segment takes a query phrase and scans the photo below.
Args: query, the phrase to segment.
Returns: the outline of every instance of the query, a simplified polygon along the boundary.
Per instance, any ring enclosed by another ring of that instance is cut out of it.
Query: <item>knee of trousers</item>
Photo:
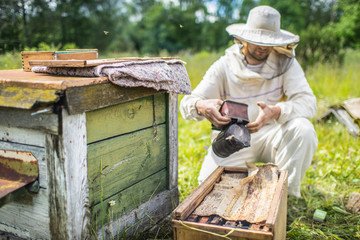
[[[316,148],[318,143],[318,141],[316,133],[313,125],[308,119],[304,118],[298,118],[290,120],[286,124],[287,132],[291,135],[294,140],[298,139],[307,145]]]

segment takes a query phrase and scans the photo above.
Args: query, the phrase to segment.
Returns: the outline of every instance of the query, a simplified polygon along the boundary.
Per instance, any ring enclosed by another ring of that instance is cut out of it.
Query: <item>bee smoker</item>
[[[219,128],[213,127],[214,130],[220,130],[220,132],[212,144],[213,152],[219,157],[223,158],[227,157],[236,152],[246,147],[249,147],[251,138],[248,130],[245,126],[249,121],[247,112],[248,106],[247,104],[239,103],[233,101],[225,100],[221,106],[219,110],[222,116],[226,117],[231,118],[231,122],[228,124]]]

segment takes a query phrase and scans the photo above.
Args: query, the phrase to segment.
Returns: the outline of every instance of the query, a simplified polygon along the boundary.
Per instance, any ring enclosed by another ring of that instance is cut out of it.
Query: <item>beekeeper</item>
[[[207,119],[217,127],[229,124],[230,119],[222,116],[219,112],[219,107],[225,99],[248,104],[248,112],[249,122],[246,126],[251,134],[251,146],[240,150],[224,158],[217,156],[210,146],[204,159],[198,178],[199,182],[205,180],[217,166],[227,166],[246,167],[245,162],[271,162],[288,171],[289,194],[300,198],[300,183],[311,163],[313,155],[317,148],[317,135],[310,120],[316,112],[316,99],[305,77],[303,70],[295,58],[294,50],[299,40],[298,36],[280,29],[280,15],[278,11],[268,6],[258,6],[250,11],[246,24],[232,24],[225,29],[234,39],[235,44],[226,50],[224,55],[209,68],[202,80],[190,95],[185,96],[180,103],[180,112],[185,119],[197,121]],[[218,132],[214,132],[211,140],[213,140]]]

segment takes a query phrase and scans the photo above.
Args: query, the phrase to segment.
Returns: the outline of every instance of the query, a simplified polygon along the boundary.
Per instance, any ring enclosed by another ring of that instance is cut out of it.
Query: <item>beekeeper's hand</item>
[[[219,99],[209,99],[205,100],[200,100],[196,102],[195,106],[199,115],[203,116],[211,122],[215,127],[219,127],[227,124],[230,123],[231,119],[229,118],[224,117],[220,114],[219,109],[223,101]]]
[[[246,125],[250,133],[253,133],[258,131],[268,122],[272,120],[277,120],[280,116],[281,110],[279,106],[269,105],[268,105],[263,102],[256,102],[259,107],[259,112],[258,116],[255,121]]]

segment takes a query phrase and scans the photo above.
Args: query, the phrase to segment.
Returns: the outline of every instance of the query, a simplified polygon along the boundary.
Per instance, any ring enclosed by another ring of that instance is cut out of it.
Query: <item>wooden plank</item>
[[[69,51],[67,52],[56,52],[55,56],[56,60],[64,60],[75,59],[88,60],[97,59],[97,52],[95,51],[81,51],[77,52],[73,51]]]
[[[0,107],[9,107],[23,109],[31,109],[35,105],[49,106],[56,102],[60,100],[60,97],[56,90],[32,89],[33,88],[10,87],[0,87]]]
[[[178,188],[170,190],[165,190],[154,196],[149,200],[143,203],[138,207],[127,213],[118,218],[114,218],[109,224],[105,224],[105,226],[97,231],[97,239],[115,239],[131,237],[152,227],[160,221],[169,215],[176,205],[173,201],[173,199],[178,199]],[[102,235],[104,231],[105,236]]]
[[[182,225],[179,220],[172,220],[172,224],[176,235],[175,239],[181,239],[212,240],[216,240],[220,237],[210,233],[220,234],[221,235],[225,235],[232,231],[232,232],[228,237],[235,240],[247,240],[251,239],[264,240],[269,240],[273,238],[273,234],[269,232],[257,231],[245,229],[238,228],[234,229],[235,228],[222,226],[207,224],[199,223],[184,221],[183,222],[186,226]],[[206,231],[205,233],[201,230]],[[198,229],[200,230],[193,230]]]
[[[167,93],[162,93],[164,94],[160,94],[152,95],[153,106],[155,115],[155,119],[157,124],[161,124],[167,122],[168,118],[168,111],[170,111],[168,105],[168,101]]]
[[[85,67],[86,65],[86,60],[77,60],[72,59],[68,60],[30,60],[29,63],[30,67],[38,66],[57,67]]]
[[[229,173],[246,173],[246,177],[245,175],[246,178],[248,174],[248,170],[247,168],[237,167],[224,167],[224,172]]]
[[[214,216],[212,220],[209,222],[212,224],[219,224],[219,222],[220,222],[222,218],[221,218],[218,216]]]
[[[196,222],[197,222],[197,220],[198,216],[194,214],[190,214],[188,218],[187,216],[187,221]]]
[[[49,211],[51,236],[58,239],[87,239],[89,236],[89,230],[88,226],[90,222],[88,211],[88,193],[87,170],[87,163],[86,158],[87,154],[85,114],[69,115],[64,109],[62,112],[62,136],[48,135],[46,137],[48,165],[49,187],[49,193],[50,213]]]
[[[20,69],[16,70],[0,70],[0,87],[19,87],[32,88],[43,89],[64,90],[71,87],[77,87],[82,86],[93,85],[103,83],[108,83],[109,81],[107,77],[75,77],[61,76],[51,75],[43,73],[25,72]]]
[[[55,51],[22,51],[21,54],[25,56],[36,56],[41,57],[38,59],[42,59],[44,56],[45,55],[49,54],[49,55],[53,56],[51,55],[55,54]]]
[[[65,93],[66,99],[66,104],[70,114],[74,114],[94,110],[101,108],[106,107],[117,104],[152,95],[162,93],[165,91],[158,91],[154,89],[142,87],[130,88],[121,87],[111,83],[102,83],[104,84],[89,85],[81,87],[68,88]]]
[[[178,186],[178,98],[176,94],[172,93],[168,94],[168,126],[169,148],[169,187],[170,189],[174,188]]]
[[[30,194],[26,189],[22,188],[0,200],[0,231],[6,232],[23,239],[50,239],[49,220],[48,216],[49,212],[48,191],[45,189],[40,188],[39,192],[35,194]]]
[[[62,159],[62,150],[59,141],[60,141],[59,136],[47,134],[46,139],[46,154],[48,161],[48,168],[49,198],[49,214],[48,216],[50,220],[50,233],[52,236],[56,236],[60,239],[69,239],[68,226],[67,227],[68,217],[66,211],[67,203],[66,199],[65,178],[65,170],[64,165]]]
[[[224,167],[217,167],[213,172],[207,179],[207,180],[202,183],[174,210],[173,214],[173,218],[176,219],[183,220],[187,218],[201,202],[206,196],[213,188],[214,184],[220,179],[221,175],[224,170]]]
[[[137,61],[158,60],[166,60],[181,59],[178,57],[146,57],[142,58],[134,57],[129,57],[127,58],[111,58],[107,59],[85,60],[76,60],[72,59],[66,60],[30,60],[29,62],[30,66],[38,66],[59,67],[87,67],[96,66],[104,64],[108,64],[126,62]]]
[[[277,208],[276,218],[273,230],[274,236],[273,240],[281,240],[286,239],[287,214],[287,209],[288,189],[288,171],[286,170],[281,170],[282,174],[280,176],[279,182],[282,182],[283,187],[281,189],[281,194],[280,192],[281,198],[279,199],[279,203]],[[277,195],[277,193],[274,194]],[[276,205],[275,202],[274,205]]]
[[[145,128],[150,127],[154,125],[153,98],[151,97],[146,97],[137,100],[103,108],[86,113],[87,137],[88,144],[89,143],[120,135],[126,133]],[[156,95],[155,98],[163,99],[156,102],[157,103],[156,108],[159,114],[155,115],[156,123],[159,124],[163,123],[165,119],[165,110],[166,108],[164,95]]]
[[[118,218],[133,209],[140,206],[140,204],[149,200],[154,196],[159,193],[167,189],[168,182],[167,179],[167,172],[165,168],[151,176],[112,196],[103,200],[103,211],[102,209],[101,202],[98,204],[92,207],[92,223],[93,229],[97,229],[101,228],[102,216],[103,216],[106,223]],[[115,205],[111,206],[109,204],[110,201],[115,201]]]
[[[287,180],[288,172],[285,170],[279,170],[280,175],[275,191],[270,207],[267,219],[265,225],[270,228],[274,228],[277,218],[279,214],[279,211],[282,211],[285,206],[281,205],[281,200],[284,194],[285,195],[287,200]]]
[[[0,141],[0,149],[11,150],[17,150],[22,151],[31,152],[38,161],[39,173],[39,183],[41,188],[48,188],[47,164],[45,149],[43,147],[39,147],[21,144],[21,143],[6,142]]]
[[[40,114],[32,115],[32,111],[28,110],[11,109],[5,108],[0,108],[0,125],[7,127],[23,128],[37,130],[53,134],[58,134],[58,117],[56,114],[48,113],[44,113]]]
[[[99,203],[101,195],[101,183],[103,187],[102,198],[107,198],[140,181],[160,170],[166,168],[167,162],[166,126],[163,124],[158,126],[157,138],[154,137],[154,131],[152,127],[144,130],[129,134],[124,135],[104,141],[88,145],[88,169],[90,196],[90,201],[91,205]],[[102,171],[100,168],[102,165]]]
[[[88,213],[89,201],[89,197],[87,167],[87,151],[86,128],[86,118],[85,113],[73,115],[69,115],[65,109],[62,112],[62,143],[61,141],[62,149],[62,159],[65,171],[65,182],[66,200],[67,206],[66,210],[68,221],[67,226],[70,239],[87,239],[90,233],[88,227],[90,223],[90,217]]]
[[[6,142],[10,142],[19,143],[23,144],[36,146],[43,147],[45,146],[45,133],[37,130],[19,128],[0,125],[0,140]]]
[[[181,58],[179,57],[173,56],[171,57],[129,57],[119,58],[115,58],[116,60],[131,61],[139,61],[156,60],[178,60]]]

